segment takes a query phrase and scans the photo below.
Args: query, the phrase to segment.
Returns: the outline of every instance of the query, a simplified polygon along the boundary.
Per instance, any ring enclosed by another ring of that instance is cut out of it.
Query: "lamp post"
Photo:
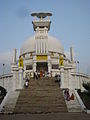
[[[78,67],[78,71],[79,79],[79,86],[81,90],[81,82],[80,77],[80,73],[79,72],[80,72],[79,68],[80,70],[79,65],[79,61],[77,61]]]
[[[4,68],[5,64],[3,64],[3,89],[4,87]]]

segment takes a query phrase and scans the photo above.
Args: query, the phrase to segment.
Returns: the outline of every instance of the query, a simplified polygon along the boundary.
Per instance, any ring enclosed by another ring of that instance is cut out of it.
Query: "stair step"
[[[60,90],[59,85],[55,82],[54,78],[50,79],[51,78],[43,78],[43,80],[40,79],[38,80],[31,79],[29,83],[29,87],[27,89],[25,88],[22,89],[19,96],[18,100],[16,104],[16,106],[14,110],[14,113],[39,113],[56,112],[67,112],[67,109],[64,98],[63,97],[62,91]]]

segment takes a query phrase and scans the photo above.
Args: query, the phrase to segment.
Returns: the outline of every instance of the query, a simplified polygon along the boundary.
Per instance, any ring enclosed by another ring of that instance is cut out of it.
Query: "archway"
[[[46,62],[37,62],[37,64],[36,69],[39,74],[41,71],[44,76],[46,71],[47,73],[48,71],[48,63]]]

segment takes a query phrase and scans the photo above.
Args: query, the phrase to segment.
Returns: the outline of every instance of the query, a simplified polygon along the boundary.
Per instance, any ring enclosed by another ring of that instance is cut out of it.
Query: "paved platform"
[[[50,114],[17,114],[5,115],[1,115],[0,113],[0,120],[90,120],[90,114],[80,113],[52,113]]]

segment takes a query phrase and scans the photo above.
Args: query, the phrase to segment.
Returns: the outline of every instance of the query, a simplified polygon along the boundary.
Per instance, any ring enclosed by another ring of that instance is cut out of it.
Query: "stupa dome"
[[[64,48],[60,42],[59,40],[54,37],[48,35],[48,39],[43,39],[42,42],[44,43],[45,40],[47,43],[47,47],[46,47],[48,52],[54,52],[64,54]],[[21,54],[25,54],[31,52],[35,52],[36,46],[36,42],[37,38],[36,40],[34,35],[33,37],[31,37],[24,42],[21,48]],[[40,39],[39,41],[41,41]]]

